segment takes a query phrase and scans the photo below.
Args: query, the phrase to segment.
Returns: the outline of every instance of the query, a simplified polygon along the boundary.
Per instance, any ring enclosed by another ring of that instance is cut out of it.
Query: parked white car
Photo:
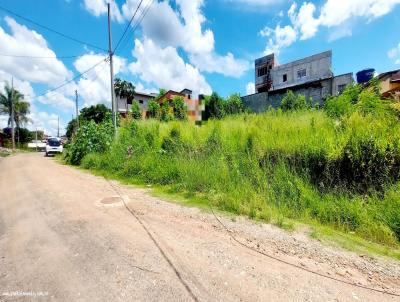
[[[47,156],[51,154],[61,154],[63,151],[63,147],[62,142],[60,138],[52,137],[47,140],[45,152],[46,152],[46,156]]]
[[[37,140],[33,140],[32,142],[28,143],[28,148],[32,149],[36,149],[40,151],[45,151],[46,146],[46,142],[45,141]]]

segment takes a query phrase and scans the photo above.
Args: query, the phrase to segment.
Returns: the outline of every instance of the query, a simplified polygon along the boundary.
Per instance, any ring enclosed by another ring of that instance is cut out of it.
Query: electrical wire
[[[225,225],[215,213],[213,208],[209,203],[209,206],[213,215],[218,222],[226,231],[230,238],[240,245],[252,251],[262,255],[266,257],[282,263],[286,265],[291,266],[315,275],[341,283],[367,290],[372,291],[391,296],[400,297],[400,294],[393,293],[382,290],[377,289],[361,285],[348,281],[343,280],[320,273],[306,268],[286,261],[273,256],[266,253],[250,246],[244,243],[239,240],[233,235],[231,230]]]
[[[78,79],[92,70],[98,66],[102,63],[108,61],[108,57],[104,58],[100,61],[88,69],[77,75],[71,79],[57,86],[38,95],[34,96],[26,95],[29,97],[33,97],[37,98],[43,96],[44,96],[61,88]]]
[[[78,39],[51,28],[45,25],[43,25],[29,18],[23,16],[19,14],[1,6],[0,5],[0,10],[2,10],[8,13],[37,26],[54,33],[65,38],[80,44],[104,51],[108,51],[107,50],[101,47],[95,45]]]
[[[19,58],[23,58],[40,59],[70,59],[80,57],[80,55],[62,56],[55,57],[45,56],[35,56],[21,55],[5,54],[1,54],[0,52],[0,56],[6,57]]]
[[[125,38],[123,42],[121,53],[126,47],[129,40],[129,36],[132,34],[134,34],[138,27],[141,23],[144,18],[147,14],[150,9],[150,8],[154,2],[154,0],[151,0],[144,9],[139,17],[138,21],[130,30],[128,34]]]
[[[130,27],[130,26],[136,15],[143,1],[144,0],[140,0],[140,1],[132,17],[129,22],[125,28],[125,29],[116,46],[113,51],[113,53],[115,53],[119,46],[126,33]]]

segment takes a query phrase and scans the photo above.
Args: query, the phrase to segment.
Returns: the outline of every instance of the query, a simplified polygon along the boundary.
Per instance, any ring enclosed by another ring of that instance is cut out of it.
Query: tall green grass
[[[400,186],[399,181],[400,153],[399,149],[400,127],[396,119],[389,118],[383,119],[355,112],[345,119],[337,120],[328,117],[324,111],[312,110],[285,113],[273,110],[261,115],[245,114],[226,118],[222,120],[212,120],[201,126],[197,126],[189,122],[174,122],[164,123],[153,120],[140,121],[124,120],[117,137],[107,152],[89,154],[82,159],[82,167],[102,171],[131,181],[166,186],[173,191],[203,198],[222,210],[270,221],[273,216],[279,221],[284,217],[307,221],[312,220],[344,231],[353,232],[362,237],[372,241],[389,245],[398,245],[400,238]]]

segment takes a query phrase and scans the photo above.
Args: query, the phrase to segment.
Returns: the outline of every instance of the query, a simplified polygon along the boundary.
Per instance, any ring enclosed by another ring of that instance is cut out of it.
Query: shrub
[[[282,99],[281,108],[283,111],[298,110],[302,110],[307,108],[308,107],[306,97],[303,95],[299,94],[295,94],[293,91],[289,90]]]
[[[182,97],[174,97],[173,100],[173,108],[174,118],[178,120],[186,120],[187,118],[188,109]]]
[[[82,125],[81,126],[73,140],[69,145],[67,151],[65,155],[65,159],[70,163],[74,165],[79,165],[83,157],[90,153],[99,152],[105,152],[110,147],[112,140],[114,132],[113,126],[111,122],[111,116],[109,116],[108,120],[100,124],[96,124],[93,120]]]
[[[227,115],[231,115],[243,113],[244,111],[244,105],[241,98],[239,94],[232,94],[232,95],[228,97],[228,98],[225,102],[224,110]]]
[[[138,102],[139,101],[133,100],[131,108],[131,113],[133,118],[137,120],[140,120],[142,117],[140,106]]]
[[[156,101],[152,100],[148,102],[148,113],[150,118],[159,118],[160,116],[160,106]]]

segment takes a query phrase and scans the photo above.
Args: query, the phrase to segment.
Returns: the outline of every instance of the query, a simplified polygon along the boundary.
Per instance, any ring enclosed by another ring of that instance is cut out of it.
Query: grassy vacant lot
[[[245,114],[226,118],[222,120],[212,120],[200,127],[188,122],[173,122],[165,123],[153,120],[135,122],[131,120],[123,121],[117,138],[105,152],[91,153],[84,157],[81,164],[85,168],[117,177],[131,183],[151,184],[167,188],[169,192],[180,194],[199,202],[209,202],[218,209],[285,226],[291,220],[321,225],[391,247],[398,247],[400,238],[400,185],[399,178],[400,156],[400,125],[395,114],[366,114],[356,110],[340,118],[329,117],[326,111],[309,109],[291,112],[271,111],[261,115]]]

